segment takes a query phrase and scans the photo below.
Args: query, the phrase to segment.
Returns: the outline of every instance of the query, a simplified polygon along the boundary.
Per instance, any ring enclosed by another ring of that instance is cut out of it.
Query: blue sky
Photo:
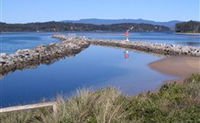
[[[0,21],[11,23],[39,22],[50,21],[72,20],[88,18],[113,19],[136,19],[140,18],[145,19],[158,21],[181,20],[185,21],[190,20],[200,20],[200,0],[1,0],[0,12],[1,10],[1,17]]]

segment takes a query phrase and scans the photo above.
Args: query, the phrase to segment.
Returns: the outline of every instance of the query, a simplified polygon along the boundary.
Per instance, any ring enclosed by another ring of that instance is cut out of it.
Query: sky
[[[88,18],[109,19],[138,19],[140,18],[149,20],[160,21],[180,20],[182,21],[195,20],[200,21],[200,0],[0,0],[0,15],[1,13],[0,20],[1,22],[12,23],[16,23],[39,22],[52,21],[73,20],[84,19]]]

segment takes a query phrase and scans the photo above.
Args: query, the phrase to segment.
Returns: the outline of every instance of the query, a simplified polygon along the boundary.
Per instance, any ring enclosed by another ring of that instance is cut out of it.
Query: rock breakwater
[[[154,43],[148,42],[142,42],[138,41],[136,42],[121,40],[104,40],[94,39],[82,38],[80,39],[88,42],[93,45],[111,46],[114,47],[122,48],[126,48],[139,51],[150,53],[158,54],[162,55],[179,56],[200,56],[200,47],[183,46],[171,44]],[[65,40],[66,37],[62,35],[57,35],[53,37],[63,40]]]
[[[8,73],[9,72],[14,71],[18,69],[23,69],[37,66],[40,64],[49,64],[61,58],[66,57],[73,56],[80,52],[84,49],[88,47],[91,44],[88,42],[84,41],[80,38],[69,38],[65,37],[65,40],[61,41],[63,42],[48,44],[50,45],[42,45],[37,47],[33,49],[27,49],[19,50],[12,54],[8,54],[2,53],[0,55],[0,75],[2,75],[2,76]]]
[[[94,45],[98,45],[115,47],[120,48],[130,49],[144,52],[158,54],[162,55],[183,56],[195,56],[199,57],[200,55],[200,47],[178,46],[180,45],[166,44],[155,43],[145,42],[135,42],[120,40],[107,40],[91,39],[83,37],[69,37],[62,35],[54,35],[53,38],[56,38],[62,40],[62,41],[58,43],[54,43],[47,45],[42,45],[37,47],[33,49],[27,49],[19,50],[12,54],[10,54],[0,53],[0,76],[2,76],[10,72],[14,71],[18,69],[22,69],[36,67],[40,64],[49,64],[61,58],[73,56],[80,52],[91,44]]]
[[[136,50],[145,52],[150,53],[160,54],[162,55],[179,56],[200,56],[200,48],[198,47],[182,46],[170,44],[153,43],[147,42],[136,42],[118,41],[113,41],[93,40],[89,42],[95,45],[110,46],[122,48],[126,48]]]

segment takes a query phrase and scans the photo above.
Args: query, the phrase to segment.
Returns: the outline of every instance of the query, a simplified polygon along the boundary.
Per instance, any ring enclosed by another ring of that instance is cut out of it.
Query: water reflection
[[[124,58],[127,59],[129,58],[129,51],[126,50],[122,53],[124,53]]]
[[[182,42],[184,41],[180,42],[177,42],[177,44],[181,45],[194,46],[200,46],[200,41],[198,42],[192,41]]]

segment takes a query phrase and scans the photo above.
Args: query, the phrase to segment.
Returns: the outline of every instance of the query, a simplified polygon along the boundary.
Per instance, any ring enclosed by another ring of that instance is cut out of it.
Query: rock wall
[[[96,45],[109,46],[121,48],[126,48],[135,50],[144,52],[157,54],[164,55],[181,56],[200,56],[200,47],[181,46],[180,45],[168,44],[155,43],[147,42],[135,42],[120,40],[101,40],[95,39],[81,38],[81,39],[90,43],[91,44]],[[63,40],[65,40],[65,36],[61,35],[56,35],[53,37]]]
[[[9,72],[14,71],[18,69],[22,69],[34,67],[38,66],[40,64],[49,64],[59,59],[64,57],[68,57],[73,56],[89,46],[91,44],[90,43],[78,38],[66,38],[65,36],[65,40],[61,42],[57,43],[53,43],[48,45],[42,45],[37,47],[33,49],[27,49],[19,50],[12,54],[8,54],[2,53],[0,55],[0,75],[2,76],[8,73]]]

